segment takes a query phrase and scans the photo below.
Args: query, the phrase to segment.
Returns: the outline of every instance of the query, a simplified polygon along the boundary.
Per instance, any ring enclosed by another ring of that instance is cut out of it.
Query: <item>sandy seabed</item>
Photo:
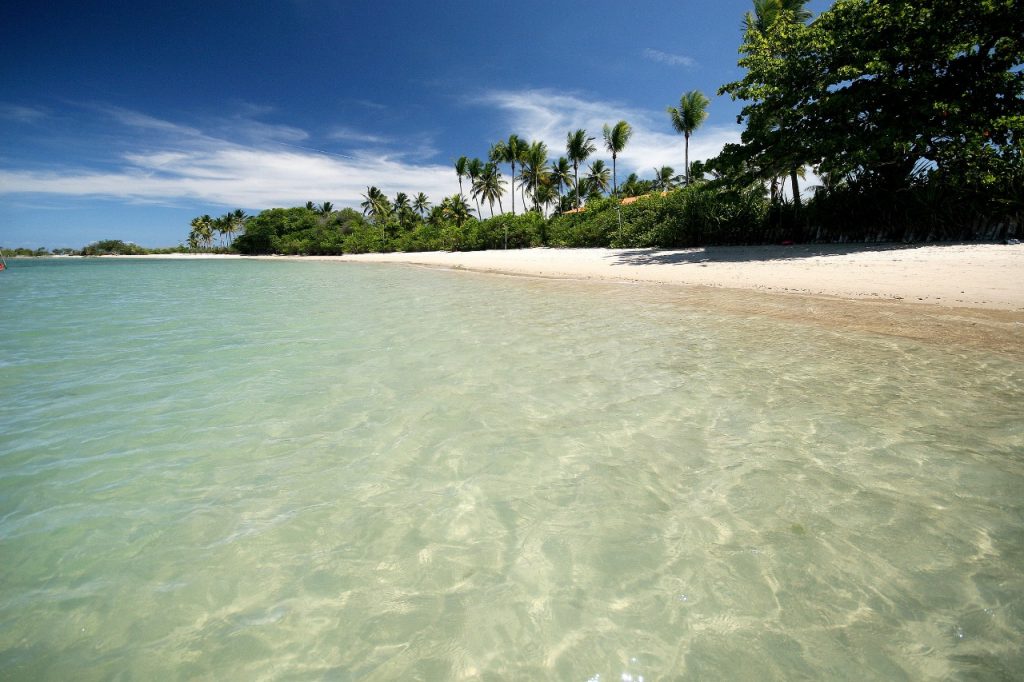
[[[634,249],[532,249],[500,251],[402,253],[260,258],[372,263],[389,263],[525,276],[673,285],[687,304],[743,314],[769,315],[795,321],[989,349],[1024,355],[1024,245],[972,244],[915,245],[859,244],[695,248],[684,250]]]

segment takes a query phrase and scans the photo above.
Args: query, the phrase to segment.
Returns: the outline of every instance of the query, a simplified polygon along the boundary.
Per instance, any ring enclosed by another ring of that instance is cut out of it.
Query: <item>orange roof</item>
[[[581,213],[585,211],[586,207],[585,206],[581,206],[581,207],[562,212],[562,215],[571,214]]]
[[[643,198],[647,197],[654,196],[654,192],[640,196],[626,197],[620,201],[621,205],[628,205],[633,203]],[[660,196],[665,197],[669,193],[666,191],[660,192]]]

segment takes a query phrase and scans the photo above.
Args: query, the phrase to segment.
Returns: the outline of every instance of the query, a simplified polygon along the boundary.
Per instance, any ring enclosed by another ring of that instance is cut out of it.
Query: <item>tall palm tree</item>
[[[536,196],[537,192],[547,176],[548,157],[546,143],[539,141],[534,141],[524,151],[521,159],[522,163],[522,169],[521,178],[524,186],[534,200],[535,209],[540,206]]]
[[[483,162],[478,158],[474,158],[469,161],[467,167],[467,174],[470,180],[471,188],[471,194],[476,200],[476,196],[473,193],[473,189],[484,168]],[[479,202],[477,199],[477,215],[478,219],[482,219]]]
[[[496,199],[499,203],[499,208],[501,208],[501,196],[504,191],[505,181],[501,179],[501,176],[496,165],[492,163],[486,163],[479,177],[474,181],[473,190],[474,197],[482,199],[488,203],[490,208],[491,217],[493,217],[493,206]]]
[[[387,197],[380,189],[375,186],[369,186],[366,194],[362,195],[364,200],[360,205],[363,209],[363,213],[368,216],[376,223],[383,223],[391,212],[391,205]]]
[[[393,205],[394,212],[397,216],[399,224],[403,229],[408,228],[413,214],[410,202],[407,194],[403,192],[399,192],[396,196]]]
[[[604,125],[603,130],[603,135],[607,151],[611,152],[613,163],[612,173],[613,183],[613,193],[618,193],[616,165],[617,156],[625,147],[633,133],[631,126],[625,120],[621,120],[614,126]]]
[[[194,218],[191,222],[192,230],[190,234],[190,243],[194,240],[197,246],[202,244],[205,248],[209,248],[213,241],[214,221],[208,214]]]
[[[465,155],[456,160],[454,167],[458,178],[460,190],[460,196],[463,192],[462,179],[467,176],[468,159]]]
[[[567,134],[567,140],[566,144],[567,156],[573,167],[576,191],[576,205],[577,209],[581,205],[580,198],[579,177],[578,172],[579,164],[583,163],[597,149],[593,142],[595,138],[587,137],[585,129],[578,129]]]
[[[421,216],[425,216],[430,206],[429,198],[422,192],[419,192],[413,201],[412,206]]]
[[[607,168],[603,160],[597,158],[589,167],[589,171],[586,179],[594,191],[598,194],[608,191],[608,183],[610,172]]]
[[[511,171],[510,178],[511,182],[512,214],[515,215],[515,193],[516,163],[521,160],[523,153],[527,146],[525,143],[518,135],[512,134],[507,141],[500,141],[493,146],[490,151],[490,158],[492,162],[499,163],[510,163],[511,167]]]
[[[553,184],[552,175],[546,175],[534,193],[535,200],[538,206],[542,209],[544,217],[547,218],[547,207],[557,202],[558,196]]]
[[[220,246],[224,246],[232,229],[233,219],[233,212],[228,212],[213,221],[213,228],[220,236]]]
[[[249,217],[243,209],[237,209],[228,215],[230,215],[230,221],[227,234],[229,239],[228,243],[229,247],[233,242],[235,234],[242,232],[244,232],[246,223]]]
[[[569,187],[572,182],[571,167],[567,157],[559,157],[558,161],[553,164],[550,171],[550,176],[554,184],[557,196],[561,199],[562,190],[563,186]]]
[[[697,90],[693,90],[681,95],[679,107],[668,107],[667,111],[674,129],[685,136],[685,180],[688,185],[690,178],[689,174],[688,145],[691,134],[701,125],[708,115],[707,108],[710,103],[707,97]]]

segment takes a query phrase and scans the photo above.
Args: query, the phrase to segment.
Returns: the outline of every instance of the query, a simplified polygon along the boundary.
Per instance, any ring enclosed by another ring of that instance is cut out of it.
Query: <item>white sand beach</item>
[[[633,249],[538,249],[457,253],[437,252],[345,255],[339,259],[347,261],[412,264],[511,274],[561,278],[615,280],[753,290],[852,299],[894,300],[951,307],[1024,311],[1024,245],[945,245],[917,246],[859,245],[824,245],[716,247],[681,250]]]

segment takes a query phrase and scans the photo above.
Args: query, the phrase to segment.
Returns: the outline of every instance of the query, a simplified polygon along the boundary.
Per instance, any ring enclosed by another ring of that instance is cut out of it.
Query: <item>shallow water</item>
[[[332,263],[64,260],[14,262],[0,282],[0,679],[600,679],[1010,679],[1024,669],[1024,363],[1015,358],[708,311],[657,288],[521,279],[396,267]]]

